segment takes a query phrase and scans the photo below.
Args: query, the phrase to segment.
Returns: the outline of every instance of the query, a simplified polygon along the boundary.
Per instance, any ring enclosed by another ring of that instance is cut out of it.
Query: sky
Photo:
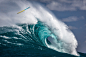
[[[26,0],[28,1],[32,1],[37,2],[41,4],[50,10],[57,18],[58,19],[64,22],[74,34],[78,42],[78,46],[77,51],[80,52],[86,53],[86,0]],[[3,1],[3,0],[0,1],[0,8],[1,7],[2,7],[2,9],[0,9],[3,13],[3,11],[6,12],[5,10],[7,10],[3,7],[2,6],[5,6],[3,3],[2,5],[1,1]],[[11,8],[16,10],[13,6],[11,7]],[[13,3],[8,2],[10,3],[10,6],[12,4],[13,5]],[[18,5],[14,5],[16,6]],[[19,7],[15,7],[17,8]]]
[[[78,52],[81,52],[86,53],[86,0],[29,0],[32,1],[38,2],[46,7],[53,12],[56,17],[60,20],[64,22],[74,34],[78,42],[78,49],[77,47]]]

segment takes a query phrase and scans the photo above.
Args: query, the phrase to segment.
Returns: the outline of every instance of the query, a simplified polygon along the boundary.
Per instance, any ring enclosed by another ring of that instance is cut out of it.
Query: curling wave
[[[71,54],[76,55],[78,55],[76,51],[76,49],[78,44],[76,39],[75,38],[75,37],[72,32],[68,29],[67,25],[66,25],[55,17],[49,10],[37,3],[28,1],[10,1],[12,4],[13,2],[15,6],[16,4],[19,8],[20,9],[16,9],[16,6],[14,7],[15,9],[12,9],[12,11],[5,13],[1,12],[3,13],[0,13],[1,14],[5,17],[1,18],[0,19],[1,19],[0,26],[1,26],[0,29],[0,38],[3,40],[0,40],[0,45],[6,45],[4,46],[15,45],[25,45],[28,43],[26,42],[36,44],[38,45],[47,47],[57,51]],[[25,12],[22,13],[18,15],[19,14],[15,14],[19,11],[17,10],[25,9],[23,8],[28,7],[28,4],[31,8]],[[8,1],[4,2],[8,4],[6,5],[9,5],[9,3]],[[3,0],[2,3],[4,3]]]

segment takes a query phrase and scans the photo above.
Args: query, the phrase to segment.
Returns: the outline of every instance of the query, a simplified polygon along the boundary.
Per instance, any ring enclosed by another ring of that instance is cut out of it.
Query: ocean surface
[[[55,44],[52,42],[51,43],[51,39],[53,42],[54,38],[53,40],[52,35],[55,35],[51,33],[53,32],[50,32],[50,28],[49,30],[46,25],[43,23],[39,21],[38,22],[36,25],[21,24],[16,24],[20,27],[15,27],[9,26],[11,27],[4,26],[6,27],[0,27],[0,56],[3,57],[77,57],[77,56],[61,52],[56,51],[52,49],[46,47],[46,44],[51,45]],[[80,57],[86,57],[86,54],[82,53],[80,53]],[[47,43],[45,41],[46,39]],[[43,37],[45,38],[42,38]]]

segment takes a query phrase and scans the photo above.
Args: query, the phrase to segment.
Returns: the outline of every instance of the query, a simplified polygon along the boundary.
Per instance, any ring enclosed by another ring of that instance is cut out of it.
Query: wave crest
[[[12,7],[12,6],[13,5],[9,6],[9,1],[3,2],[2,0],[3,5],[5,2],[7,6],[5,6],[9,8],[10,9],[6,9],[7,12],[4,12],[4,11],[0,13],[0,15],[1,15],[3,16],[3,18],[0,16],[0,24],[1,27],[6,26],[15,26],[13,27],[17,26],[19,29],[20,30],[15,29],[14,32],[12,29],[11,33],[13,31],[14,34],[12,36],[10,35],[12,39],[12,37],[14,38],[15,36],[16,40],[18,38],[20,38],[26,41],[24,42],[27,42],[27,40],[24,39],[29,39],[28,41],[31,42],[35,42],[39,44],[40,45],[42,45],[55,50],[58,51],[68,53],[75,55],[78,55],[76,51],[77,46],[78,44],[76,39],[75,38],[74,34],[68,29],[67,25],[66,25],[55,17],[50,11],[43,6],[38,3],[27,1],[10,1],[11,3],[15,3],[13,4],[18,6],[14,6],[15,9],[10,8]],[[31,8],[26,11],[20,14],[17,14],[18,11],[22,11],[21,10],[26,8],[27,7],[30,6],[30,7]],[[4,34],[6,32],[5,36],[6,35],[7,37],[9,33],[5,31],[4,30]],[[4,38],[2,36],[3,31],[2,32],[0,35],[0,37]],[[17,34],[16,36],[16,32],[17,30]],[[8,11],[11,10],[13,11]],[[39,21],[40,19],[40,23]],[[19,8],[16,8],[17,7]],[[20,24],[22,25],[19,25]]]

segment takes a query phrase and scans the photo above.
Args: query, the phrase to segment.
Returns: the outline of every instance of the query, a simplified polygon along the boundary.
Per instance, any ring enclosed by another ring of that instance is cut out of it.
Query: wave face
[[[0,15],[0,36],[1,40],[0,41],[0,45],[5,46],[9,46],[7,47],[14,46],[24,46],[28,45],[27,46],[36,48],[36,47],[33,46],[36,45],[40,47],[41,48],[37,48],[39,49],[43,50],[42,46],[52,49],[56,51],[65,53],[72,54],[78,56],[78,55],[76,51],[76,49],[78,44],[76,39],[75,38],[75,37],[72,32],[68,29],[67,25],[66,25],[55,17],[50,11],[43,6],[38,3],[34,2],[26,1],[16,1],[18,2],[14,1],[5,1],[7,2],[2,1],[3,5],[4,3],[8,6],[5,7],[11,7],[8,9],[5,10],[9,12],[5,12],[3,10],[0,14],[1,15],[2,13],[3,19]],[[17,12],[22,10],[28,7],[29,5],[31,8],[27,10],[26,11],[19,14],[16,14]],[[15,4],[10,6],[10,3],[14,3]],[[11,8],[12,7],[14,6],[14,8]]]

